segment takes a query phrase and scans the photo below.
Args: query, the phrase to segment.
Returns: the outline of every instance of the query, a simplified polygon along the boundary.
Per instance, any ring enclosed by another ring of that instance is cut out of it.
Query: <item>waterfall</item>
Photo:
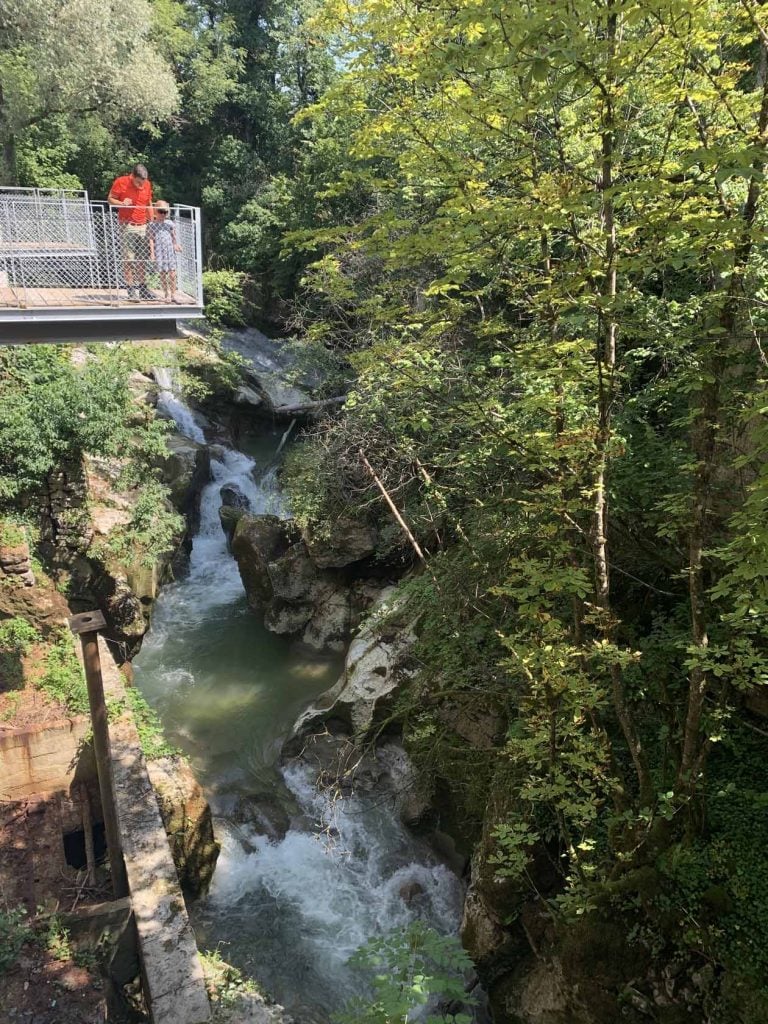
[[[152,628],[134,665],[136,683],[161,715],[169,738],[184,748],[212,806],[222,850],[209,897],[191,909],[201,948],[221,947],[224,957],[244,969],[302,1020],[326,1024],[332,1013],[363,988],[363,981],[348,964],[348,957],[371,937],[420,917],[444,933],[458,929],[463,891],[457,878],[402,826],[389,806],[372,798],[338,798],[317,790],[306,766],[297,762],[281,772],[276,768],[281,746],[299,712],[338,678],[341,663],[269,633],[247,606],[238,568],[228,549],[219,519],[220,489],[228,484],[242,491],[251,512],[287,515],[274,470],[270,468],[280,433],[260,463],[241,452],[217,446],[211,449],[211,479],[201,494],[199,529],[193,540],[188,575],[164,588],[154,608]],[[278,842],[269,839],[234,813],[243,799],[290,807],[292,824]],[[190,409],[172,393],[170,375],[156,371],[163,410],[174,419],[182,432],[198,441],[203,435]]]
[[[167,368],[153,368],[153,375],[160,389],[158,396],[157,407],[161,414],[175,422],[180,433],[194,441],[202,444],[206,443],[204,433],[196,421],[192,410],[174,393],[174,384],[172,371]]]

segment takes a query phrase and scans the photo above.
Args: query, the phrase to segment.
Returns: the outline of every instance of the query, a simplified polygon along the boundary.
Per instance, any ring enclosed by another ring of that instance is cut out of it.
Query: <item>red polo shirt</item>
[[[130,197],[133,205],[121,208],[118,214],[119,221],[128,224],[144,225],[151,219],[149,207],[152,202],[152,188],[149,180],[144,180],[139,188],[135,186],[132,175],[127,175],[116,178],[110,189],[109,193],[114,199],[123,200]]]

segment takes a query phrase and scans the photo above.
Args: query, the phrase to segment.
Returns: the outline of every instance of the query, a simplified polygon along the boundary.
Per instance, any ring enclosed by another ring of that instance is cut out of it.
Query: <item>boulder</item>
[[[340,719],[348,724],[355,733],[365,733],[373,723],[380,705],[392,695],[409,671],[405,664],[409,650],[416,638],[410,626],[384,629],[384,619],[390,610],[386,600],[392,593],[391,587],[381,595],[377,609],[350,644],[343,673],[339,681],[303,713],[294,725],[294,735],[313,732],[330,718]]]
[[[367,557],[374,553],[376,540],[374,532],[366,522],[343,517],[332,523],[330,536],[319,535],[310,530],[305,531],[303,538],[313,562],[319,569],[342,568]]]
[[[233,402],[237,405],[242,405],[257,409],[263,408],[265,404],[265,400],[262,394],[258,392],[255,388],[245,384],[242,384],[235,389],[233,396]]]
[[[206,893],[212,879],[220,848],[214,837],[211,811],[188,763],[179,757],[165,757],[147,762],[147,768],[156,796],[170,844],[180,883],[185,894],[195,898]]]
[[[303,542],[299,542],[290,546],[280,558],[267,564],[274,595],[285,601],[306,601],[318,577],[317,568],[310,558]]]
[[[110,637],[114,639],[122,645],[122,654],[126,660],[130,660],[138,651],[149,624],[141,600],[133,591],[125,574],[119,568],[110,568],[100,563],[92,563],[93,569],[90,586],[100,608],[106,619]]]
[[[189,506],[190,501],[210,479],[210,456],[207,447],[177,432],[166,434],[166,444],[168,455],[160,459],[157,464],[160,471],[162,481],[169,487],[171,500],[176,508],[185,511]]]
[[[265,614],[264,625],[270,631],[280,635],[294,636],[301,632],[307,625],[313,613],[313,606],[308,603],[288,603],[278,599],[271,602]]]
[[[219,518],[222,529],[227,539],[227,547],[231,552],[231,545],[235,530],[239,521],[245,513],[244,509],[235,507],[228,505],[224,505],[219,510]]]
[[[251,796],[241,795],[237,800],[231,814],[231,819],[237,824],[246,826],[258,835],[264,835],[273,841],[278,842],[284,839],[291,825],[291,816],[280,804],[277,800],[268,796]]]
[[[226,484],[220,488],[219,492],[223,508],[224,507],[247,510],[249,506],[249,500],[242,490],[234,484]]]
[[[334,586],[331,582],[318,583],[313,589],[312,598],[315,610],[307,625],[302,638],[305,643],[318,650],[343,651],[350,632],[351,622],[351,597],[349,588]]]
[[[256,609],[263,609],[268,605],[274,594],[268,565],[282,556],[290,545],[290,525],[273,515],[262,515],[244,514],[237,523],[232,539],[232,552],[237,562],[250,607]]]

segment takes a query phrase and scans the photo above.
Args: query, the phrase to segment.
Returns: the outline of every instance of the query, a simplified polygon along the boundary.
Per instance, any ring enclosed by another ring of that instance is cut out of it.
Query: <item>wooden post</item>
[[[112,772],[107,710],[105,701],[98,642],[98,630],[104,628],[106,623],[100,611],[79,614],[69,619],[71,631],[80,637],[84,660],[99,786],[114,897],[119,898],[129,895],[129,892],[115,805],[113,797],[114,787]]]

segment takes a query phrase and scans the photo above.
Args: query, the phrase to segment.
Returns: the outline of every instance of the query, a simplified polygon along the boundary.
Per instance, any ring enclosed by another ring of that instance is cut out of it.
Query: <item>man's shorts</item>
[[[120,224],[121,229],[123,256],[126,261],[135,262],[144,262],[149,260],[149,248],[146,233],[146,225]]]

